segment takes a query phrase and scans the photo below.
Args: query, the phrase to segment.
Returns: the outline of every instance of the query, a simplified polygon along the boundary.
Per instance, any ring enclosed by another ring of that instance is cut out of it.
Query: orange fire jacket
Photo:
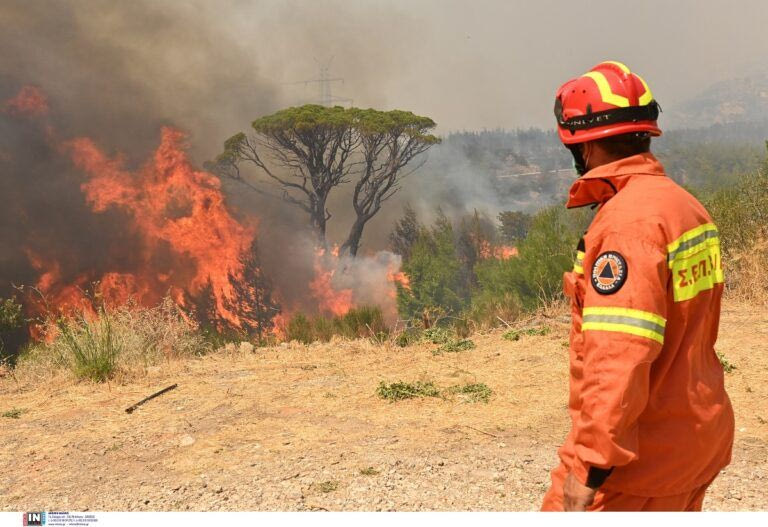
[[[734,430],[733,411],[724,387],[724,372],[713,347],[717,338],[723,281],[718,231],[704,207],[690,194],[665,175],[662,165],[650,153],[637,155],[595,168],[576,180],[570,191],[568,208],[596,204],[601,206],[579,246],[573,271],[564,274],[564,289],[572,304],[572,328],[570,338],[570,386],[569,411],[573,426],[558,454],[561,460],[582,484],[586,483],[590,469],[614,469],[601,488],[642,496],[666,496],[685,492],[708,482],[730,461]]]

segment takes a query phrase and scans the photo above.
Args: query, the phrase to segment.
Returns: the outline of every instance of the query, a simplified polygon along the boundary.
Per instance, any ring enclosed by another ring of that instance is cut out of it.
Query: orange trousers
[[[594,502],[587,510],[592,511],[701,511],[705,493],[712,481],[690,491],[670,496],[656,497],[638,496],[607,490],[608,491],[597,490]],[[563,511],[563,485],[569,470],[561,463],[551,474],[552,484],[545,496],[541,507],[541,511]]]

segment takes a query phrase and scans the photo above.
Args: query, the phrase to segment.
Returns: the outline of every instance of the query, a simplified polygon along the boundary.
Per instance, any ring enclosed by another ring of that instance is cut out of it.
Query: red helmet
[[[660,109],[645,81],[623,64],[615,61],[606,61],[597,65],[584,75],[566,82],[557,92],[555,104],[555,114],[558,124],[558,132],[561,140],[566,146],[616,135],[634,132],[645,132],[657,137],[662,133],[657,124],[657,119]]]

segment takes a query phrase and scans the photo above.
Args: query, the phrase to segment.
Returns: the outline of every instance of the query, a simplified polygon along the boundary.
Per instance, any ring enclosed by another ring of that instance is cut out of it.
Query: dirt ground
[[[19,418],[0,417],[0,510],[536,510],[548,485],[548,472],[556,463],[556,448],[567,433],[567,317],[546,320],[552,331],[547,336],[527,336],[514,343],[501,339],[502,331],[473,337],[477,349],[434,356],[434,344],[405,348],[374,345],[364,341],[309,346],[291,345],[248,352],[228,352],[152,368],[140,383],[95,385],[54,379],[34,387],[18,385],[9,375],[0,380],[0,413],[19,408]],[[768,510],[768,317],[762,309],[729,303],[725,307],[718,349],[738,368],[727,376],[728,389],[738,415],[734,461],[714,483],[704,505],[707,510]],[[390,403],[375,395],[379,381],[433,381],[441,388],[464,383],[485,383],[494,391],[488,403],[468,403],[459,397],[416,399]],[[179,388],[154,399],[129,416],[123,409],[147,395],[174,382]]]

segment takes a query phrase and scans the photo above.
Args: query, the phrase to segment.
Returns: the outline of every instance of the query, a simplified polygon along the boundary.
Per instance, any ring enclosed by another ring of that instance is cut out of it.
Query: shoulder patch
[[[591,273],[591,281],[594,289],[600,294],[608,295],[616,293],[622,287],[626,280],[628,271],[626,262],[622,255],[614,251],[608,251],[599,255],[595,261]]]

